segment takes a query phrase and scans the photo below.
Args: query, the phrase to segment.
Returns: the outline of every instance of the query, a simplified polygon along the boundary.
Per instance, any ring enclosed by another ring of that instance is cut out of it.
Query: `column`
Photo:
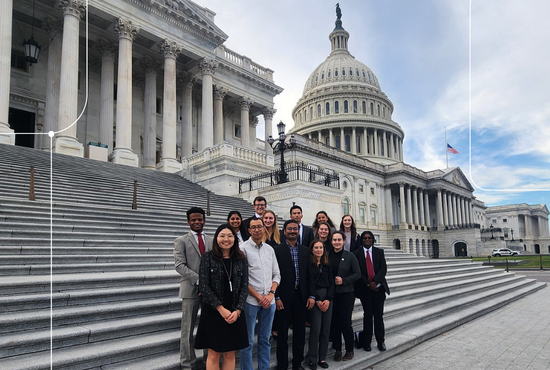
[[[367,128],[363,128],[363,134],[362,138],[363,144],[363,149],[361,150],[361,154],[363,155],[367,155],[368,153],[368,130]]]
[[[399,158],[402,163],[404,161],[403,154],[403,143],[401,137],[399,140]]]
[[[380,151],[378,135],[377,131],[379,130],[375,129],[374,130],[374,137],[373,154],[378,155],[376,156],[380,155]]]
[[[407,201],[407,223],[409,224],[413,224],[412,204],[411,199],[411,185],[407,186],[407,191],[406,195]]]
[[[450,226],[449,219],[448,201],[447,196],[448,195],[447,191],[444,191],[443,194],[443,208],[444,222],[444,226]]]
[[[98,138],[99,142],[108,146],[108,153],[111,154],[113,150],[113,142],[114,100],[114,65],[116,48],[107,40],[101,38],[97,40],[96,48],[101,53],[101,71],[100,94],[99,133]]]
[[[448,204],[449,220],[449,226],[454,226],[455,224],[454,214],[453,207],[454,202],[453,201],[453,194],[449,192],[448,193],[447,200]]]
[[[53,150],[57,153],[83,157],[84,153],[83,145],[76,139],[77,130],[78,104],[78,76],[79,54],[79,24],[81,16],[85,11],[83,0],[65,0],[58,3],[63,12],[63,31],[59,103],[58,118],[58,126],[59,134],[56,135]]]
[[[161,66],[159,62],[147,56],[145,56],[141,63],[145,70],[145,77],[144,100],[143,106],[144,112],[144,128],[143,149],[142,168],[156,169],[156,124],[157,120],[156,113],[156,100],[157,78],[157,70]]]
[[[110,157],[112,162],[136,167],[139,165],[138,161],[138,157],[132,150],[132,50],[133,41],[140,28],[130,21],[119,18],[116,22],[114,29],[119,35],[117,93],[116,120],[116,145]]]
[[[425,191],[424,200],[424,204],[425,220],[425,224],[427,227],[431,227],[431,221],[429,205],[429,194],[427,190],[426,190],[422,192],[424,193]]]
[[[390,142],[389,149],[389,157],[393,159],[395,159],[395,146],[394,144],[395,136],[393,133],[389,133],[389,138]]]
[[[420,209],[419,224],[421,225],[425,225],[424,203],[424,190],[421,189],[419,193],[419,211]]]
[[[458,213],[458,195],[456,194],[452,194],[452,202],[453,216],[454,226],[457,227],[459,226]]]
[[[531,230],[531,216],[527,214],[524,214],[525,224],[525,237],[528,238],[533,236],[533,234]]]
[[[340,130],[340,150],[345,151],[346,151],[345,142],[345,136],[344,128],[341,127]]]
[[[227,90],[221,86],[215,86],[214,91],[214,145],[218,144],[224,141],[224,126],[223,105],[223,101],[227,93]]]
[[[381,153],[382,156],[389,157],[388,149],[388,145],[387,140],[386,130],[383,130],[382,132],[383,136],[382,141],[383,143]]]
[[[466,201],[466,215],[467,223],[469,227],[472,227],[473,223],[471,215],[471,199],[467,198]]]
[[[413,203],[412,207],[413,213],[413,221],[414,225],[418,225],[419,224],[418,219],[418,198],[417,187],[414,187],[413,191],[412,192],[412,199]]]
[[[400,225],[406,225],[407,223],[406,219],[405,206],[405,199],[404,186],[404,182],[399,182],[400,200],[400,215],[401,219],[400,221]]]
[[[269,136],[272,135],[272,125],[273,117],[277,110],[271,107],[265,107],[262,109],[262,113],[264,117],[265,127],[265,150],[267,155],[273,155],[273,152],[271,147],[268,142]]]
[[[392,205],[391,186],[389,185],[384,185],[385,193],[386,218],[386,224],[388,225],[388,229],[391,230],[393,225],[393,212]]]
[[[352,133],[350,147],[352,155],[353,154],[357,154],[357,148],[356,144],[357,142],[356,131],[356,127],[352,127]]]
[[[218,65],[214,59],[208,59],[204,58],[199,61],[198,67],[202,74],[202,126],[200,151],[201,150],[211,147],[213,143],[213,77]],[[243,131],[241,126],[241,132]]]
[[[442,190],[441,188],[437,188],[437,204],[438,224],[438,230],[444,230],[445,225],[444,222],[444,214],[443,207]]]
[[[333,129],[331,128],[327,129],[329,130],[329,142],[331,147],[335,147],[335,145],[336,147],[334,138]]]
[[[464,227],[466,226],[465,217],[464,196],[463,198],[461,195],[459,199],[460,203],[460,218],[459,216],[461,226]]]
[[[10,91],[11,69],[12,32],[13,0],[0,1],[0,143],[15,145],[15,139],[14,130],[10,129],[8,121],[9,117],[9,101]]]
[[[241,108],[241,146],[246,148],[250,148],[250,135],[249,112],[250,108],[253,103],[251,99],[247,97],[242,97],[238,102]]]
[[[183,85],[182,90],[182,104],[183,108],[181,136],[182,158],[187,157],[192,155],[193,143],[192,113],[192,93],[195,80],[192,74],[186,72],[182,72],[180,79]]]

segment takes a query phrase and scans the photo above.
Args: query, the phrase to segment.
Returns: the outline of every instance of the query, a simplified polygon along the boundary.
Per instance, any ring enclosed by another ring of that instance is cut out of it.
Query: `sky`
[[[474,195],[489,206],[515,203],[550,204],[550,34],[550,0],[340,0],[343,26],[350,33],[349,50],[354,57],[371,68],[394,107],[393,118],[405,131],[404,150],[405,163],[426,171],[446,167],[446,141],[460,153],[448,155],[448,167],[459,166],[476,190]],[[330,53],[329,33],[334,29],[336,1],[318,0],[291,0],[265,1],[239,0],[196,0],[198,4],[216,12],[215,22],[229,37],[225,44],[230,49],[274,71],[274,81],[285,90],[274,99],[276,111],[274,126],[282,120],[289,128],[293,126],[292,109],[300,98],[306,81],[311,73]],[[259,124],[257,136],[263,138],[263,125]]]

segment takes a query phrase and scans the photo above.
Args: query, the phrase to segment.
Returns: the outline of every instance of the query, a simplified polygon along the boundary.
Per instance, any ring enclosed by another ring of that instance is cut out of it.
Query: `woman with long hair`
[[[332,231],[336,231],[336,228],[333,222],[325,211],[318,211],[316,215],[315,220],[312,225],[312,228],[315,235],[320,223],[324,222],[328,224],[330,227]]]
[[[309,357],[309,369],[316,370],[318,365],[324,368],[328,367],[326,360],[327,355],[332,314],[332,300],[334,296],[335,288],[334,280],[328,259],[327,253],[323,242],[319,240],[311,242],[310,251],[311,265],[309,266],[307,279],[309,294],[309,298],[307,302],[307,308],[310,309],[310,316]]]
[[[227,221],[232,228],[235,232],[237,236],[239,243],[243,243],[245,241],[249,238],[248,231],[246,230],[240,211],[234,210],[229,212],[227,217]]]
[[[201,259],[199,271],[199,291],[202,296],[202,306],[200,319],[195,341],[195,349],[208,349],[206,370],[219,370],[220,357],[223,357],[221,370],[235,370],[235,351],[245,348],[249,345],[245,316],[240,313],[245,309],[245,305],[248,294],[248,265],[244,253],[239,249],[236,232],[230,224],[223,224],[216,230],[213,240],[212,250],[204,253]]]
[[[317,233],[316,231],[314,240],[318,240],[322,242],[323,242],[326,251],[330,251],[332,248],[332,231],[328,223],[324,222],[320,222],[318,226]]]
[[[329,252],[329,262],[332,273],[334,277],[335,287],[335,296],[333,300],[333,309],[331,327],[331,331],[332,345],[335,350],[334,361],[344,361],[351,360],[354,356],[354,336],[351,319],[355,300],[354,284],[361,276],[361,271],[356,256],[352,253],[344,250],[344,245],[346,237],[343,232],[339,231],[332,234],[332,245],[333,249]],[[342,357],[342,336],[344,337],[346,354]]]
[[[354,219],[351,215],[344,215],[341,220],[340,227],[340,231],[344,233],[346,237],[345,239],[344,250],[352,252],[361,246],[360,236],[357,232],[357,230]]]
[[[263,242],[273,246],[280,244],[281,242],[280,232],[277,223],[277,217],[272,210],[266,210],[263,215],[262,218],[265,227],[264,232],[262,239]]]

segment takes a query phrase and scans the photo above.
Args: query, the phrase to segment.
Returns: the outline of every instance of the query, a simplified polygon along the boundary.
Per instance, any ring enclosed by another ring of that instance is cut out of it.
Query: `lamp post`
[[[513,237],[514,233],[512,228],[511,231],[512,241],[514,241],[514,235]]]
[[[34,24],[35,16],[34,18],[35,8],[35,1],[33,1],[32,25],[31,32],[31,36],[29,40],[24,40],[23,45],[25,54],[25,58],[29,63],[32,66],[33,63],[37,63],[39,54],[41,50],[41,48],[38,43],[34,39]]]
[[[492,234],[491,239],[495,239],[494,236],[493,225],[491,224],[490,226],[491,236]]]
[[[268,142],[271,148],[275,150],[279,150],[281,155],[280,162],[280,168],[278,176],[278,182],[279,184],[288,182],[288,175],[285,168],[284,153],[285,150],[290,149],[295,146],[295,140],[294,135],[290,136],[289,144],[285,142],[287,136],[285,132],[286,125],[281,121],[277,126],[279,135],[279,137],[276,144],[275,142],[276,140],[270,135],[268,139]]]

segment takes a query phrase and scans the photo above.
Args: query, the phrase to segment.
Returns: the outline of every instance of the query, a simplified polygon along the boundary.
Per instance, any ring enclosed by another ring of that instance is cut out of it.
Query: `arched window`
[[[359,77],[360,77],[360,75],[358,69],[356,71],[356,76]]]
[[[341,144],[340,135],[336,135],[335,138],[335,145],[336,149],[341,149]]]
[[[353,112],[356,113],[357,113],[357,109],[358,109],[357,105],[357,101],[355,99],[353,102]]]
[[[304,120],[307,121],[307,109],[304,109]]]
[[[361,136],[362,135],[358,134],[356,136],[356,151],[357,153],[361,153]]]
[[[321,76],[322,81],[324,78],[324,72]]]
[[[310,120],[313,119],[313,107],[310,107]]]
[[[330,105],[327,101],[325,108],[326,108],[325,111],[326,111],[325,115],[330,115]]]
[[[377,213],[376,206],[371,206],[370,211],[370,217],[371,225],[377,225]]]
[[[342,201],[342,214],[346,215],[350,214],[351,210],[350,203],[349,199],[345,198],[343,198]]]
[[[380,115],[380,105],[377,105],[377,113],[379,117]]]
[[[371,101],[370,106],[370,114],[373,115],[374,115],[374,105]]]
[[[349,71],[350,78],[351,77],[353,76],[353,72],[351,68]]]
[[[321,117],[321,106],[322,105],[318,104],[317,109],[317,116],[318,118]]]
[[[350,143],[351,145],[351,139],[350,135],[345,135],[345,151],[349,153],[350,151],[351,153],[351,148]]]
[[[342,75],[345,76],[346,74],[346,72],[344,68],[342,71]]]
[[[362,72],[363,78],[367,78],[366,77],[364,69]]]
[[[334,104],[334,108],[335,114],[338,114],[339,112],[339,103],[337,100]]]
[[[385,117],[386,115],[386,108],[387,107],[383,106],[383,115],[381,116]]]
[[[365,114],[366,114],[366,103],[364,100],[362,103],[362,113]]]
[[[344,102],[344,113],[348,113],[348,102],[346,99]]]
[[[335,77],[339,76],[338,75],[338,70],[335,70]]]
[[[328,78],[332,77],[331,76],[331,70],[329,70],[328,73]]]

